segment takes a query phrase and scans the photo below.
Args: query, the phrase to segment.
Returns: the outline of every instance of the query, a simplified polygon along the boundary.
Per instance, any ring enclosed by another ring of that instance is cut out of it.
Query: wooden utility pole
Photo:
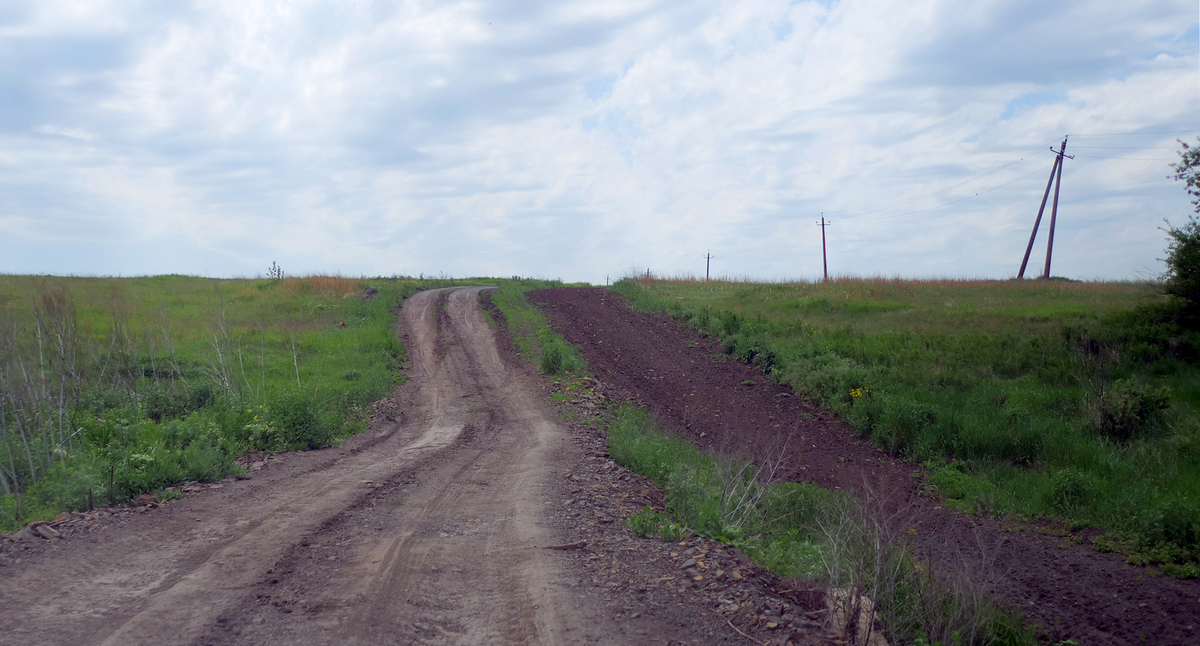
[[[1062,158],[1056,157],[1050,174],[1044,194],[1023,259],[1018,274],[1018,279],[1023,278],[1041,221],[1045,206],[1049,196],[1051,188],[1054,182],[1056,172]]]
[[[706,282],[708,282],[710,273],[710,263],[712,258],[710,250],[706,255]]]
[[[826,250],[825,227],[831,223],[826,223],[822,213],[820,225],[822,230],[822,250],[823,260],[824,280],[828,282],[828,277],[827,254]]]
[[[1051,216],[1048,235],[1047,253],[1046,258],[1043,278],[1050,278],[1052,254],[1056,221],[1056,217],[1061,181],[1062,168],[1064,164],[1064,157],[1069,158],[1065,153],[1067,142],[1067,138],[1065,136],[1061,146],[1061,150],[1057,152],[1059,164],[1057,170]]]
[[[1049,233],[1048,245],[1043,277],[1049,278],[1058,200],[1062,169],[1064,158],[1073,160],[1073,156],[1064,155],[1068,139],[1064,137],[1060,151],[1056,151],[1051,147],[1056,156],[1031,234],[1018,274],[1018,278],[1023,278],[1050,192],[1051,186],[1054,186],[1054,196]]]

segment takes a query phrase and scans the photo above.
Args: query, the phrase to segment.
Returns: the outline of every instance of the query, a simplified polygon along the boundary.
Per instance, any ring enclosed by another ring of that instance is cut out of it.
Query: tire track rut
[[[0,641],[7,643],[149,644],[254,643],[500,643],[559,642],[587,623],[551,583],[562,577],[554,555],[536,548],[549,541],[539,519],[542,480],[553,451],[566,441],[542,404],[504,365],[476,303],[481,287],[419,293],[406,302],[400,322],[409,350],[411,378],[399,395],[406,422],[348,441],[344,447],[288,457],[282,468],[181,501],[107,532],[102,540],[68,545],[35,566],[8,572],[0,587]],[[337,547],[323,567],[307,572],[289,569],[320,544]],[[303,593],[304,613],[279,600]]]

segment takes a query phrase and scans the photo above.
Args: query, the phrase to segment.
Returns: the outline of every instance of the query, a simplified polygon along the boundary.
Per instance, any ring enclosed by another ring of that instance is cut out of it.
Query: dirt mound
[[[665,316],[631,311],[621,296],[601,288],[561,288],[531,292],[528,300],[541,305],[552,326],[581,349],[593,373],[620,393],[650,410],[664,427],[710,450],[781,459],[783,477],[851,491],[869,509],[916,530],[915,544],[948,577],[969,577],[985,586],[996,599],[1019,609],[1030,620],[1047,628],[1051,640],[1075,639],[1084,644],[1200,644],[1200,582],[1148,576],[1146,570],[1126,565],[1120,557],[1028,530],[1008,531],[994,520],[969,517],[941,507],[935,499],[920,495],[921,468],[889,457],[859,437],[839,418],[814,406],[768,378],[758,367],[744,364],[725,354],[718,344],[678,325]]]

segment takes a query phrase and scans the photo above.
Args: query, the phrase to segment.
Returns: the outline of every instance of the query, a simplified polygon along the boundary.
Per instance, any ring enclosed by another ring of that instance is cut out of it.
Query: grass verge
[[[317,276],[253,280],[217,280],[179,276],[119,279],[0,276],[0,531],[90,505],[118,504],[187,480],[212,481],[240,471],[234,460],[249,449],[276,451],[325,447],[364,428],[371,404],[400,383],[404,349],[395,335],[395,313],[405,298],[419,290],[456,282],[403,279],[363,279]]]
[[[522,357],[538,365],[541,372],[548,375],[569,374],[583,374],[585,364],[577,349],[549,328],[544,315],[527,301],[526,294],[530,291],[562,286],[562,282],[531,279],[513,279],[499,284],[495,293],[491,295],[492,302],[506,319],[508,331]]]
[[[846,495],[808,484],[769,481],[771,465],[712,456],[680,438],[655,428],[645,411],[624,403],[610,409],[613,415],[607,430],[610,453],[618,463],[657,482],[666,492],[667,506],[662,513],[648,507],[624,521],[633,532],[674,542],[694,533],[735,545],[758,564],[782,576],[796,577],[828,585],[843,591],[838,603],[858,608],[869,597],[891,643],[1036,645],[1033,627],[1025,626],[1017,616],[995,606],[980,591],[980,582],[958,578],[952,587],[937,577],[931,564],[914,559],[902,536],[892,535]],[[524,297],[525,292],[544,285],[516,283],[501,287],[493,300],[509,322],[514,341],[527,359],[542,364],[545,346],[562,344],[572,358],[571,371],[580,376],[587,369],[580,354],[546,324],[544,317]],[[579,380],[567,379],[560,380],[566,389]]]

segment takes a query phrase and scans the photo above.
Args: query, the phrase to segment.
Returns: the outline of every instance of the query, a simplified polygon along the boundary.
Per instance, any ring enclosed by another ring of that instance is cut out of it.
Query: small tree
[[[1183,149],[1178,152],[1181,161],[1170,165],[1174,172],[1173,179],[1185,182],[1187,193],[1194,198],[1191,202],[1200,213],[1200,145],[1192,147],[1177,138]],[[1200,136],[1197,141],[1200,142]]]
[[[1194,214],[1188,216],[1188,222],[1179,227],[1172,226],[1168,221],[1166,232],[1170,238],[1165,261],[1167,266],[1164,276],[1164,291],[1186,301],[1193,307],[1200,306],[1200,224]],[[1192,204],[1200,214],[1200,145],[1190,146],[1181,140],[1177,140],[1181,144],[1180,161],[1171,165],[1175,181],[1184,181],[1189,195],[1193,197]]]

